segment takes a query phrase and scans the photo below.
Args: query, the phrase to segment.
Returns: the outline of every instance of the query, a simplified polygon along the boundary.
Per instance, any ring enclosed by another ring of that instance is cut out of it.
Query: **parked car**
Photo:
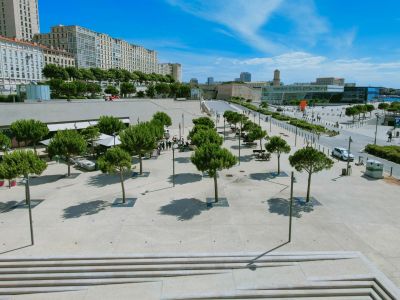
[[[336,157],[345,161],[351,160],[349,161],[354,161],[354,155],[350,153],[348,153],[348,150],[344,148],[338,147],[336,147],[332,152],[332,156]]]

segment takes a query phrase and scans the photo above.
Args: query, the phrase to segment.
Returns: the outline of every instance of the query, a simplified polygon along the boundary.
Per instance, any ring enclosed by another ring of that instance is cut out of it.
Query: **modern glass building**
[[[324,99],[330,102],[336,102],[340,101],[341,96],[344,90],[344,86],[329,85],[293,84],[295,85],[275,86],[267,86],[262,88],[262,101],[266,101],[270,104],[274,104],[279,105],[289,104],[293,101],[299,100],[303,100]]]
[[[350,87],[346,86],[344,89],[342,100],[341,102],[346,103],[365,103],[370,102],[379,101],[380,92],[382,88],[378,87]]]

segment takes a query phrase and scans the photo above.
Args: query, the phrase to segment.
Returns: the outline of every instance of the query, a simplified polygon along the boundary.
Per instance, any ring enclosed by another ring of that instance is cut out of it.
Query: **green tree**
[[[390,106],[389,103],[379,103],[378,108],[379,109],[383,110],[387,110],[389,107]]]
[[[122,97],[126,97],[128,94],[132,94],[136,92],[136,88],[135,87],[132,83],[128,82],[122,82],[120,86],[121,94]]]
[[[126,200],[124,182],[124,178],[123,173],[131,169],[131,157],[129,153],[122,149],[118,147],[113,147],[115,148],[108,149],[104,155],[99,158],[98,163],[99,168],[103,173],[112,174],[119,174],[121,183],[123,204]]]
[[[0,163],[0,179],[4,179],[8,180],[8,185],[10,189],[11,187],[11,181],[17,177],[19,176],[17,168],[15,165],[6,164],[5,165],[4,160]]]
[[[218,172],[224,169],[228,169],[232,167],[237,163],[237,159],[231,152],[224,148],[221,148],[220,145],[207,143],[198,148],[195,152],[191,157],[191,160],[198,170],[204,172],[208,172],[209,176],[213,178],[214,180],[215,202],[218,202],[218,186],[217,182]]]
[[[76,90],[76,95],[81,96],[83,96],[87,91],[87,83],[83,81],[74,81],[73,83],[75,84]]]
[[[10,169],[18,176],[23,176],[25,180],[25,184],[26,204],[28,204],[30,200],[30,193],[29,178],[30,174],[34,174],[39,175],[47,168],[47,164],[36,155],[33,151],[17,150],[7,154],[3,158],[3,162],[5,167]]]
[[[255,125],[257,126],[253,126],[249,131],[247,135],[247,140],[250,142],[254,142],[255,140],[259,140],[260,142],[260,150],[262,150],[262,139],[266,137],[267,137],[267,132],[260,127],[261,126]]]
[[[100,82],[103,81],[107,80],[107,71],[99,68],[91,68],[90,70],[94,77],[96,81]]]
[[[355,117],[358,113],[358,109],[353,106],[349,107],[347,107],[345,111],[345,115],[351,117],[353,117],[353,123],[355,119]]]
[[[277,154],[278,162],[278,174],[280,174],[280,157],[282,153],[289,153],[291,150],[291,148],[284,139],[278,136],[274,136],[269,139],[269,140],[265,145],[266,150],[272,153],[276,153]]]
[[[99,119],[97,126],[102,134],[113,135],[120,132],[121,131],[125,128],[125,124],[119,119],[115,117],[111,116],[101,116]]]
[[[155,120],[159,120],[163,126],[164,126],[168,127],[172,125],[172,121],[170,116],[167,113],[163,112],[157,112],[153,115],[152,119]]]
[[[95,80],[96,78],[92,72],[91,69],[81,68],[79,70],[82,75],[82,80],[88,81],[89,80]]]
[[[111,85],[109,85],[109,87],[108,85],[104,91],[106,94],[110,94],[114,96],[119,94],[119,92],[117,88]]]
[[[140,98],[144,98],[145,96],[145,92],[143,91],[138,91],[137,93],[137,97]]]
[[[82,74],[78,68],[74,67],[66,67],[65,70],[67,71],[69,78],[73,80],[77,80],[82,79]]]
[[[100,85],[96,83],[90,82],[86,82],[87,92],[91,93],[91,97],[94,98],[97,96],[95,95],[101,93],[102,90]]]
[[[91,151],[93,155],[94,153],[94,142],[99,138],[100,134],[99,128],[96,126],[89,126],[81,131],[81,134],[88,144],[89,142],[91,146]]]
[[[37,143],[45,137],[49,132],[47,125],[37,120],[30,119],[28,120],[20,120],[16,121],[11,124],[10,129],[13,135],[16,139],[18,143],[24,142],[26,146],[29,142],[33,143],[34,150],[36,154],[36,147]]]
[[[163,139],[164,135],[164,127],[160,120],[156,119],[152,119],[149,123],[151,127],[151,129],[156,141]]]
[[[299,150],[289,157],[289,161],[292,167],[294,167],[298,172],[307,171],[308,175],[307,196],[306,201],[309,202],[310,198],[311,177],[313,173],[319,172],[325,169],[329,169],[333,167],[334,162],[322,152],[319,151],[311,147],[306,147]]]
[[[192,121],[195,126],[200,125],[206,126],[207,127],[211,129],[215,128],[215,123],[210,118],[206,117],[199,117],[201,118],[193,119]]]
[[[199,132],[200,131],[205,131],[209,129],[211,129],[211,128],[205,125],[195,125],[189,133],[187,139],[192,140],[193,136]]]
[[[155,86],[155,90],[159,95],[166,96],[170,93],[171,89],[170,90],[169,84],[162,82],[161,83],[157,83]]]
[[[74,82],[65,82],[60,85],[60,87],[61,93],[66,96],[68,100],[70,100],[72,96],[76,95],[77,93],[77,88]]]
[[[376,110],[375,109],[374,105],[370,104],[366,104],[365,107],[366,107],[366,111],[369,112],[371,118],[372,111]]]
[[[6,135],[2,132],[0,132],[0,150],[3,151],[7,151],[10,147],[11,149],[11,139]]]
[[[155,97],[155,86],[152,84],[150,84],[147,88],[146,94],[148,96],[146,97],[153,98]]]
[[[192,136],[191,141],[192,144],[198,147],[202,147],[201,146],[209,143],[214,144],[221,146],[222,146],[223,142],[223,138],[213,129],[209,129],[204,130],[200,130],[195,134]]]
[[[68,176],[70,176],[70,166],[71,162],[70,159],[74,156],[83,154],[86,150],[86,141],[77,131],[73,130],[67,130],[63,131],[58,131],[51,141],[48,147],[48,152],[50,159],[57,155],[62,156],[65,158],[68,168]]]
[[[140,174],[143,174],[142,161],[142,156],[156,148],[156,137],[154,133],[154,129],[153,125],[148,122],[146,123],[141,123],[137,125],[132,126],[121,132],[120,139],[122,148],[129,152],[130,154],[139,156],[140,168]]]
[[[45,66],[42,71],[43,76],[50,79],[55,79],[68,80],[69,76],[68,72],[63,68],[53,64],[49,64]]]
[[[52,79],[47,82],[47,83],[50,87],[52,100],[60,97],[62,93],[61,86],[62,85],[64,81],[61,79]]]

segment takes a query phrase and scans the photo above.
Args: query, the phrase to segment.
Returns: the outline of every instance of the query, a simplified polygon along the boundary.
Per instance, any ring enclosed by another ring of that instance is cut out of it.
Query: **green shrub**
[[[370,154],[396,163],[400,163],[400,146],[393,146],[395,145],[389,146],[381,146],[370,144],[366,146],[365,151]]]

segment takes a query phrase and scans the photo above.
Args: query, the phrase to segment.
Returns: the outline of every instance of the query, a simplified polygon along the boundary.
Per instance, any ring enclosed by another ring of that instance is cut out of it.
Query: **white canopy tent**
[[[118,136],[112,137],[114,136],[110,136],[104,139],[99,140],[95,142],[94,143],[95,146],[100,145],[102,145],[106,147],[111,147],[116,146],[121,144],[121,142]]]

